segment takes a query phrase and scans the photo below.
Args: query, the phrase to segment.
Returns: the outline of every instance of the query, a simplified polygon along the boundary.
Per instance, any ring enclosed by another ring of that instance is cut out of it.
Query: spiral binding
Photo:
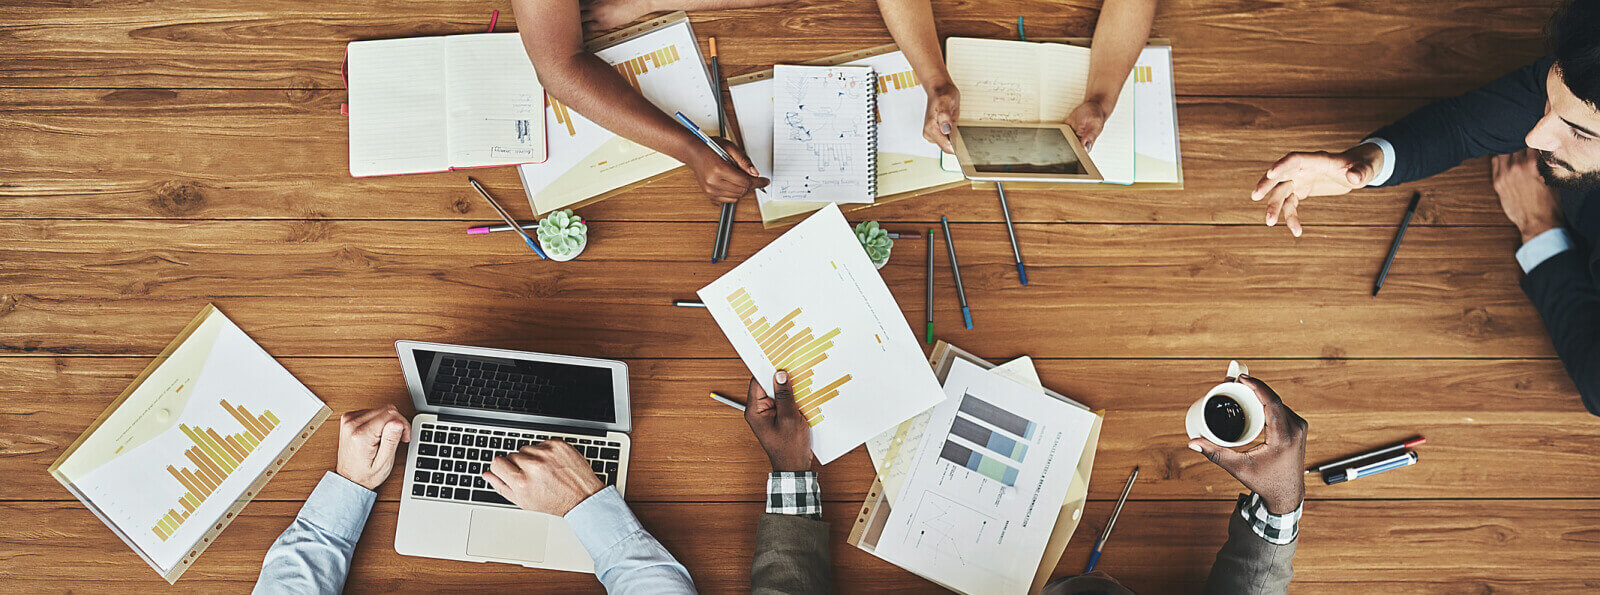
[[[868,74],[866,121],[867,139],[867,158],[865,170],[867,177],[866,184],[868,192],[868,198],[875,201],[877,194],[876,182],[877,152],[877,110],[876,101],[877,95],[875,70],[869,69]]]

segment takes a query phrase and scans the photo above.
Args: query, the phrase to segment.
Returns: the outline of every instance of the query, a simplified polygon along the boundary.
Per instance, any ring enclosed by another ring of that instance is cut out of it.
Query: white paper
[[[942,401],[944,396],[900,307],[859,244],[837,205],[829,205],[800,223],[739,266],[697,293],[754,377],[771,395],[773,374],[780,366],[790,372],[794,396],[811,425],[813,451],[824,465],[880,433]]]
[[[1137,182],[1170,183],[1179,182],[1179,149],[1170,46],[1152,46],[1144,49],[1137,60],[1133,74],[1135,97],[1134,109],[1137,121],[1135,147],[1137,163],[1136,178]]]
[[[451,35],[446,44],[447,63],[445,88],[447,96],[450,163],[451,167],[477,167],[545,161],[544,91],[517,33]]]
[[[547,101],[545,118],[550,158],[542,164],[519,165],[519,172],[534,211],[542,214],[681,167],[682,163],[611,132],[554,99]],[[689,21],[683,20],[596,51],[595,55],[612,66],[649,101],[668,115],[681,111],[709,135],[718,135],[717,100]]]
[[[208,317],[62,465],[59,471],[156,569],[165,572],[176,566],[205,533],[285,449],[324,404],[220,312]],[[202,448],[182,428],[212,432],[225,438],[253,431],[222,406],[223,401],[254,417],[270,414],[278,420],[265,435],[200,503],[177,524],[175,531],[163,537],[154,529],[167,513],[186,511],[179,500],[191,491],[177,478],[182,472],[199,473],[202,466],[189,457],[191,449]]]
[[[1025,593],[1030,586],[1093,425],[1094,414],[992,373],[967,360],[955,359],[945,381],[946,400],[933,410],[928,427],[918,447],[916,461],[876,545],[875,555],[957,591],[967,593]]]
[[[444,37],[355,42],[348,45],[349,163],[352,176],[359,177],[449,170],[448,131],[446,120],[445,65]]]
[[[876,95],[872,68],[865,67],[836,67],[779,65],[774,68],[774,92],[773,173],[770,194],[772,200],[850,203],[872,203],[876,196],[872,186],[875,174],[874,117],[870,107]]]

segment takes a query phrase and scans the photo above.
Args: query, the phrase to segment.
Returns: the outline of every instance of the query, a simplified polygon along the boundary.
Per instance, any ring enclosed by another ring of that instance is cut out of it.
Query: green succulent
[[[877,221],[868,221],[857,225],[854,229],[856,237],[867,253],[874,265],[881,265],[888,260],[893,243],[886,230],[882,229]]]
[[[581,218],[576,217],[570,209],[553,212],[538,223],[537,236],[542,245],[551,253],[562,256],[576,254],[586,241],[587,227]]]

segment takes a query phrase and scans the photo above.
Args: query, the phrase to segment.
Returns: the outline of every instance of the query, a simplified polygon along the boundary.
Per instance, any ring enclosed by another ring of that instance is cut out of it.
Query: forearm
[[[752,557],[751,576],[752,592],[759,595],[770,593],[831,593],[831,565],[828,547],[828,524],[821,520],[820,486],[815,472],[801,472],[774,472],[768,476],[767,509],[758,520],[755,552]]]
[[[1297,545],[1299,512],[1295,512],[1291,520],[1290,535],[1283,535],[1277,530],[1282,527],[1270,527],[1263,519],[1264,515],[1251,497],[1243,496],[1230,516],[1228,529],[1229,537],[1218,553],[1205,587],[1206,594],[1261,595],[1286,593],[1293,574],[1292,561]],[[1269,541],[1263,532],[1272,534],[1280,543]],[[1277,523],[1281,517],[1271,515]]]
[[[1578,390],[1581,399],[1587,410],[1600,416],[1600,295],[1588,270],[1586,254],[1576,249],[1566,249],[1535,264],[1522,281],[1522,287],[1544,322],[1557,353]]]
[[[1514,153],[1526,147],[1524,137],[1544,113],[1546,98],[1543,81],[1552,61],[1545,57],[1462,95],[1432,102],[1368,135],[1391,142],[1395,155],[1391,176],[1379,185],[1391,186],[1429,177],[1453,167],[1467,159],[1487,155]]]
[[[586,499],[567,513],[565,518],[594,562],[594,572],[609,594],[647,593],[656,594],[695,593],[695,587],[687,570],[651,535],[642,527],[615,489],[608,487]]]
[[[689,11],[749,8],[769,6],[789,3],[794,0],[655,0],[652,4],[652,12],[675,10]]]
[[[1091,44],[1091,62],[1084,101],[1099,103],[1106,113],[1112,112],[1125,81],[1146,44],[1155,14],[1157,0],[1105,0],[1099,16]]]
[[[376,494],[333,473],[327,473],[309,497],[294,521],[281,535],[267,552],[254,593],[337,593],[342,591],[358,541]]]
[[[918,79],[925,88],[934,89],[952,84],[942,53],[930,0],[877,0],[887,28],[898,47],[902,51]]]
[[[550,0],[515,0],[516,15],[523,42],[542,84],[551,97],[611,132],[684,162],[698,150],[709,150],[691,133],[629,85],[613,67],[585,49],[582,42],[576,2],[554,2]]]

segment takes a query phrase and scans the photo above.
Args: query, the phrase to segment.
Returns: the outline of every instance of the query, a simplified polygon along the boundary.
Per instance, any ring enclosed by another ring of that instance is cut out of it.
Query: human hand
[[[390,474],[394,465],[396,448],[400,442],[408,442],[410,435],[409,423],[393,404],[378,408],[346,412],[340,418],[339,443],[335,472],[341,476],[370,490],[376,490]]]
[[[959,92],[952,82],[935,86],[925,87],[927,98],[923,135],[926,140],[939,146],[944,152],[954,154],[954,148],[950,136],[952,127],[959,117]]]
[[[653,4],[653,0],[582,0],[580,4],[581,8],[581,18],[584,29],[591,32],[607,31],[632,22],[647,14],[659,11]]]
[[[496,492],[522,509],[559,516],[563,516],[574,507],[605,487],[592,470],[590,462],[563,440],[551,439],[493,459],[483,476]]]
[[[753,377],[749,386],[745,418],[756,438],[768,455],[773,471],[796,472],[810,470],[812,463],[811,440],[809,425],[794,400],[787,372],[780,369],[774,376],[776,398],[770,397]]]
[[[1261,497],[1272,514],[1287,514],[1300,506],[1305,494],[1304,479],[1305,453],[1308,423],[1287,407],[1276,393],[1266,383],[1246,375],[1240,375],[1237,380],[1250,387],[1264,406],[1266,421],[1265,441],[1241,453],[1215,444],[1203,438],[1190,440],[1189,448],[1202,453],[1210,460],[1227,471],[1245,486]]]
[[[1491,157],[1491,167],[1494,190],[1499,197],[1502,208],[1509,220],[1518,227],[1523,243],[1544,232],[1562,225],[1563,216],[1559,204],[1559,194],[1547,185],[1537,167],[1538,156],[1533,149],[1525,149],[1515,153]]]
[[[1074,130],[1085,149],[1089,149],[1103,130],[1104,124],[1111,111],[1095,101],[1085,101],[1072,111],[1064,122]]]
[[[1281,214],[1295,237],[1301,236],[1302,229],[1297,210],[1298,203],[1307,197],[1341,195],[1368,184],[1382,167],[1383,151],[1373,144],[1364,143],[1341,153],[1317,152],[1293,152],[1274,163],[1259,182],[1250,197],[1254,201],[1267,200],[1266,224],[1273,227]]]
[[[701,144],[688,163],[704,193],[715,203],[734,203],[754,189],[766,187],[771,181],[767,178],[761,177],[745,153],[731,142],[715,136],[714,140],[734,159],[735,163],[729,163],[708,147]]]

